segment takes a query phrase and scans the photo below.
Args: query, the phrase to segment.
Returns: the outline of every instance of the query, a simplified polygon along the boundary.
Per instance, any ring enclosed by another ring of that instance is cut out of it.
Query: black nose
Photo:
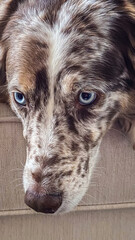
[[[62,203],[62,193],[53,193],[47,194],[34,191],[30,191],[28,190],[25,195],[25,203],[31,208],[38,212],[46,213],[50,213],[52,214],[56,212],[61,205]]]

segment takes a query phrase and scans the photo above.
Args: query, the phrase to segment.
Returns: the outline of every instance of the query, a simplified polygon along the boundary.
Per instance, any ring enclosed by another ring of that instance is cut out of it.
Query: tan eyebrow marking
[[[125,7],[126,11],[128,11],[131,17],[135,18],[135,5],[134,5],[128,1],[126,0],[125,1]]]
[[[25,93],[29,91],[34,89],[35,85],[35,80],[34,82],[35,77],[34,74],[24,72],[24,74],[20,74],[19,77],[19,84],[21,87],[23,92]]]
[[[77,82],[77,74],[72,74],[74,75],[70,74],[68,75],[67,75],[63,78],[62,83],[62,89],[64,94],[68,94],[71,93],[73,86],[74,83]]]

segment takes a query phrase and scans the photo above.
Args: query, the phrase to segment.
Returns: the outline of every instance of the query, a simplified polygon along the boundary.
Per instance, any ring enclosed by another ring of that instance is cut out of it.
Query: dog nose
[[[62,203],[62,193],[53,193],[47,194],[34,191],[32,191],[28,190],[25,195],[25,203],[31,208],[38,212],[47,213],[48,213],[52,214],[56,212],[61,205]]]

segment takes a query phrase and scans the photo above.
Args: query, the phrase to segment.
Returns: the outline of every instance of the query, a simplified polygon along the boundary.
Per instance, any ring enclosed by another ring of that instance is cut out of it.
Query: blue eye
[[[79,101],[81,105],[90,105],[91,104],[96,100],[97,96],[96,92],[81,92],[79,96]]]
[[[26,101],[24,95],[22,93],[18,92],[14,92],[14,98],[17,103],[24,106],[25,104],[26,106]]]

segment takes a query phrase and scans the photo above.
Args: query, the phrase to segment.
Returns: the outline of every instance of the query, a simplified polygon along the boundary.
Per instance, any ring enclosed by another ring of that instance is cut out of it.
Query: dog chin
[[[78,202],[73,204],[63,203],[61,207],[53,214],[56,215],[62,215],[66,213],[70,213],[71,211],[75,211],[75,206],[76,208],[79,202],[78,200]]]
[[[69,200],[68,198],[63,200],[63,202],[61,206],[56,212],[54,215],[60,215],[71,212],[71,211],[75,211],[76,209],[76,208],[84,196],[88,188],[89,184],[88,183],[87,189],[85,186],[85,190],[83,189],[80,194],[78,193],[76,193],[76,196],[78,197],[70,196]]]

